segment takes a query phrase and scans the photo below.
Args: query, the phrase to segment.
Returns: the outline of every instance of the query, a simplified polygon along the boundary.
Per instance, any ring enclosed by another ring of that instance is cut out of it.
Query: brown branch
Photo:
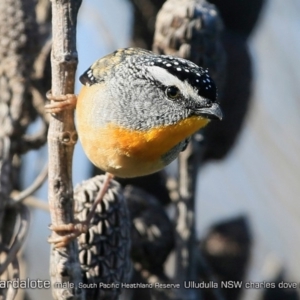
[[[73,210],[72,162],[74,146],[77,140],[77,134],[75,130],[73,110],[67,110],[51,117],[48,135],[49,163],[49,202],[52,225],[58,225],[71,223],[74,221]],[[54,96],[70,93],[74,93],[74,81],[77,64],[76,37],[76,24],[78,11],[81,4],[81,0],[52,0],[52,20],[53,42],[51,59],[52,67],[52,92]],[[83,295],[81,289],[76,288],[81,280],[81,271],[78,258],[78,249],[76,241],[72,241],[67,247],[59,249],[52,249],[50,265],[50,269],[52,284],[59,283],[65,284],[63,288],[53,288],[53,297],[56,299],[83,299]],[[54,237],[58,237],[56,233],[52,233]]]
[[[193,299],[199,297],[193,288],[191,290],[183,288],[183,281],[193,281],[197,280],[197,270],[195,267],[195,254],[196,249],[195,246],[196,242],[195,229],[195,194],[197,174],[200,166],[201,158],[200,146],[193,136],[186,150],[179,155],[179,175],[178,186],[180,197],[176,202],[177,214],[176,239],[176,249],[175,254],[177,263],[175,267],[175,283],[181,283],[181,287],[178,292],[182,299]]]

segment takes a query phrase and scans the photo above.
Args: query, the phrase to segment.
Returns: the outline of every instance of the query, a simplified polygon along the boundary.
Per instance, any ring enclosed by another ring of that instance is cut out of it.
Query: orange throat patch
[[[147,131],[133,131],[118,127],[111,124],[107,125],[107,130],[111,135],[113,137],[116,148],[120,150],[127,156],[131,157],[131,156],[145,160],[152,161],[159,159],[170,150],[179,143],[207,124],[210,120],[197,117],[191,117],[181,121],[174,125],[156,127]]]
[[[86,153],[90,160],[98,167],[106,171],[110,171],[110,167],[117,169],[125,168],[125,165],[130,168],[130,164],[138,164],[140,168],[144,164],[151,164],[163,167],[161,157],[182,141],[207,124],[210,120],[194,116],[181,121],[176,124],[167,126],[157,127],[147,131],[129,130],[110,123],[106,127],[96,128],[90,125],[86,122],[78,122],[78,131],[81,142]]]

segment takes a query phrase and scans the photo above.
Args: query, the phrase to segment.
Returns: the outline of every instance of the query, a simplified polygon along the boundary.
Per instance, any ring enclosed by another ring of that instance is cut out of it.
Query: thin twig
[[[30,197],[25,198],[23,202],[25,204],[33,208],[38,209],[45,210],[43,211],[50,212],[48,203],[45,202],[33,196],[28,196]]]
[[[43,121],[47,124],[49,123],[49,119],[50,119],[49,115],[45,112],[45,107],[44,109],[46,98],[45,94],[42,94],[42,93],[40,89],[42,88],[38,86],[40,85],[34,86],[36,85],[32,85],[31,88],[31,92],[33,99],[33,105],[37,112],[40,116]]]
[[[52,42],[51,38],[50,38],[46,40],[39,54],[35,60],[34,67],[35,65],[35,78],[42,78],[44,74],[47,62],[47,60],[51,51],[52,43]]]
[[[23,201],[23,200],[31,195],[40,188],[47,178],[48,174],[48,164],[46,164],[43,168],[39,175],[36,178],[32,184],[24,190],[13,197],[12,198],[14,201],[19,202]]]

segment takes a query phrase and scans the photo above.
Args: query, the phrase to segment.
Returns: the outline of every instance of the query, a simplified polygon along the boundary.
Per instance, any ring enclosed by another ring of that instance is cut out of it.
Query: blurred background
[[[240,54],[232,52],[232,58],[229,62],[232,74],[230,84],[225,88],[230,91],[236,88],[235,83],[240,84],[239,77],[243,77],[243,69],[238,69],[239,65],[245,63],[247,75],[253,82],[244,88],[249,90],[249,99],[243,108],[246,117],[238,124],[238,133],[224,154],[208,156],[198,176],[196,217],[197,227],[197,236],[209,261],[221,253],[227,239],[233,238],[237,244],[246,247],[243,267],[245,271],[244,281],[260,282],[282,280],[300,283],[300,237],[299,233],[300,223],[300,141],[299,137],[300,117],[300,69],[299,64],[300,42],[300,0],[244,1],[212,1],[220,9],[227,32],[232,33],[229,45],[235,50],[234,42],[249,45],[243,50],[250,53],[250,67],[247,56],[244,61],[233,59]],[[79,57],[77,79],[97,59],[119,48],[131,46],[136,5],[148,5],[150,1],[102,0],[84,0],[79,13],[77,41]],[[46,228],[50,222],[49,213],[39,210],[32,210],[31,230],[24,250],[27,264],[27,276],[33,279],[48,279],[49,245],[45,239],[51,232]],[[27,154],[22,168],[22,184],[27,187],[37,175],[46,160],[47,150],[45,146],[43,149]],[[244,289],[237,299],[250,300],[265,299],[280,300],[299,299],[298,290],[265,291],[261,289]],[[74,185],[92,176],[93,170],[78,142],[75,149],[73,175]],[[51,299],[51,290],[28,290],[31,299]],[[244,24],[245,31],[239,31],[248,14],[254,16],[251,24],[256,26],[250,29]],[[35,195],[47,202],[47,188],[46,183]],[[155,20],[150,13],[148,17],[148,28],[153,27]],[[232,237],[227,235],[229,229],[237,226]],[[164,1],[153,1],[160,7]],[[153,12],[153,7],[149,6],[148,12]],[[248,7],[255,7],[255,12],[251,11]],[[136,38],[135,45],[141,42]],[[248,91],[244,91],[247,97]]]

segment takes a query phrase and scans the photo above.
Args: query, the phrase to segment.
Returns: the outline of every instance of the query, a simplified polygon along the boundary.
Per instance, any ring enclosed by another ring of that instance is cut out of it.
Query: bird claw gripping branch
[[[49,227],[50,229],[58,234],[64,234],[62,235],[48,238],[48,242],[54,244],[54,248],[58,248],[67,246],[71,241],[75,239],[83,233],[87,233],[89,229],[92,220],[96,213],[98,204],[100,204],[109,188],[109,186],[112,181],[113,176],[111,174],[107,173],[105,177],[102,185],[91,206],[89,212],[84,220],[77,221],[74,223],[55,225],[51,224]]]
[[[86,221],[81,222],[58,225],[54,225],[52,223],[49,227],[49,229],[57,233],[58,234],[68,232],[68,234],[66,235],[54,237],[50,237],[48,238],[48,242],[53,244],[55,248],[57,248],[66,247],[71,241],[75,239],[83,233],[84,233],[88,232],[89,226]]]
[[[49,113],[58,113],[64,110],[69,109],[75,109],[77,101],[77,96],[74,94],[70,94],[55,96],[53,95],[51,90],[46,93],[46,94],[47,99],[52,102],[48,104],[45,105],[45,111]]]

